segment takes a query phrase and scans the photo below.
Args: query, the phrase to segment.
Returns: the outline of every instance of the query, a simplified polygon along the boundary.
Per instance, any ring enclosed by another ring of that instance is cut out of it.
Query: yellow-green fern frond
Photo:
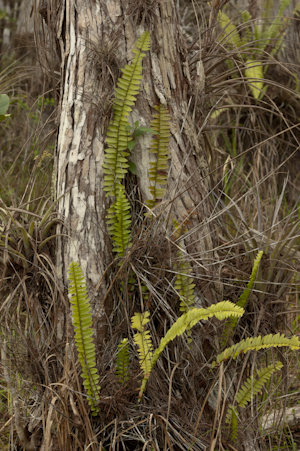
[[[237,305],[243,308],[245,307],[247,301],[248,301],[251,291],[253,288],[258,270],[259,264],[263,255],[263,251],[260,251],[255,258],[250,278],[249,282],[247,285],[247,287],[240,296]]]
[[[224,12],[220,10],[218,14],[218,21],[221,27],[222,29],[223,27],[224,32],[221,37],[221,38],[226,40],[226,43],[230,43],[231,44],[236,48],[238,48],[242,46],[242,42],[238,31],[236,27],[229,18]]]
[[[132,324],[132,328],[136,329],[140,332],[143,332],[145,328],[144,326],[149,322],[149,319],[150,313],[146,311],[142,314],[138,313],[135,313],[133,317],[131,319]]]
[[[234,360],[241,352],[245,353],[251,350],[259,350],[265,348],[276,347],[289,346],[293,350],[300,349],[300,342],[298,337],[294,336],[289,339],[283,335],[277,334],[271,334],[267,335],[262,338],[261,336],[255,337],[250,337],[226,349],[221,353],[217,356],[217,360],[212,363],[212,368],[223,361],[227,359],[232,357]]]
[[[89,397],[88,399],[93,415],[98,413],[96,401],[99,397],[100,386],[98,385],[99,379],[98,373],[96,367],[95,347],[93,340],[92,320],[91,309],[88,297],[86,284],[82,270],[78,262],[72,262],[69,267],[68,278],[70,282],[69,287],[69,297],[72,308],[72,320],[75,332],[75,342],[78,353],[78,358],[82,368],[82,372],[83,384],[87,391]]]
[[[249,282],[246,289],[242,293],[239,298],[237,305],[244,308],[249,298],[251,292],[253,288],[255,281],[260,262],[263,255],[263,251],[260,251],[255,258]],[[237,318],[231,318],[227,323],[223,334],[222,341],[223,346],[226,346],[227,341],[231,334],[237,323]]]
[[[199,309],[195,308],[182,315],[173,325],[168,331],[165,336],[161,340],[159,346],[154,353],[152,362],[154,367],[156,363],[158,358],[169,342],[173,340],[176,337],[181,335],[188,329],[190,329],[201,320],[206,320],[214,316],[218,319],[222,320],[227,318],[233,316],[239,317],[243,315],[244,311],[243,309],[228,301],[223,301],[206,308],[201,308]]]
[[[118,350],[116,362],[116,375],[119,383],[124,384],[129,380],[129,368],[130,360],[129,347],[128,338],[124,338],[120,343],[118,346]]]
[[[132,322],[132,327],[137,329],[139,332],[134,335],[134,342],[138,345],[139,359],[140,366],[144,373],[144,377],[140,391],[139,397],[141,397],[146,385],[148,379],[152,370],[153,346],[150,334],[148,330],[146,332],[145,327],[149,320],[149,312],[142,313],[144,314],[135,313],[131,320]]]
[[[250,377],[247,380],[236,395],[236,402],[239,407],[244,408],[250,402],[252,397],[258,394],[261,390],[263,386],[271,377],[274,372],[279,370],[282,368],[283,364],[277,361],[275,366],[272,364],[258,371],[256,375],[256,378]]]
[[[142,76],[142,60],[150,46],[150,39],[149,32],[147,31],[141,35],[136,44],[137,49],[132,50],[135,55],[130,65],[126,65],[122,70],[123,74],[117,83],[116,96],[114,103],[114,114],[113,119],[108,127],[107,136],[106,140],[108,147],[105,151],[105,160],[103,165],[104,169],[104,189],[108,196],[116,196],[116,186],[120,184],[128,169],[128,142],[132,139],[129,135],[127,129],[130,125],[127,118],[132,109],[132,107],[135,103],[140,87]]]
[[[153,115],[153,119],[151,122],[151,128],[159,135],[151,141],[151,148],[148,153],[157,154],[157,160],[150,163],[149,176],[149,180],[154,183],[149,188],[154,199],[146,201],[147,206],[151,208],[164,197],[165,192],[165,188],[159,188],[158,185],[165,186],[167,183],[168,174],[169,144],[171,134],[170,131],[170,116],[166,107],[160,104],[159,106],[154,106],[154,107],[158,113]]]
[[[246,61],[245,65],[246,65],[245,75],[248,79],[248,81],[252,94],[255,99],[259,99],[263,94],[263,88],[264,86],[263,81],[264,77],[263,72],[263,68],[262,64],[258,61],[256,61],[251,59]]]
[[[131,242],[130,237],[131,217],[130,210],[130,204],[126,196],[125,192],[125,188],[123,185],[119,184],[116,189],[116,199],[109,209],[107,215],[109,232],[113,239],[114,244],[113,251],[118,253],[120,256],[124,256],[126,251],[130,246]]]
[[[231,316],[242,316],[245,311],[241,308],[228,301],[224,301],[217,304],[212,305],[206,309],[205,308],[197,309],[195,308],[182,315],[172,326],[161,340],[159,345],[152,355],[152,346],[147,355],[151,355],[150,368],[148,360],[147,365],[146,372],[140,391],[140,397],[142,396],[151,372],[155,365],[159,357],[170,341],[171,341],[193,327],[197,323],[201,320],[206,320],[215,315],[220,321]],[[138,328],[143,331],[143,327],[144,318],[137,317],[136,313],[132,319],[133,327]],[[138,341],[141,341],[140,336]],[[143,341],[144,343],[144,336]]]

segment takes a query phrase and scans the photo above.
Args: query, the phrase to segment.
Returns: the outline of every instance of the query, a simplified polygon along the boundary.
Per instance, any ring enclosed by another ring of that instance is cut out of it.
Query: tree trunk
[[[151,43],[150,53],[144,60],[142,89],[131,118],[132,122],[139,120],[140,125],[149,125],[151,118],[151,107],[159,102],[169,107],[172,120],[171,128],[170,165],[167,200],[172,202],[168,210],[169,221],[166,227],[167,237],[171,237],[172,218],[180,223],[189,220],[191,230],[186,241],[186,249],[197,256],[193,261],[194,271],[204,282],[200,282],[202,301],[216,302],[215,283],[207,283],[207,279],[218,283],[218,270],[212,264],[217,260],[214,252],[215,236],[211,221],[211,209],[209,201],[209,180],[207,164],[192,116],[192,106],[204,82],[202,73],[192,79],[187,59],[188,55],[178,24],[174,2],[170,0],[147,10],[142,1],[138,7],[127,1],[91,2],[66,2],[66,9],[61,5],[52,23],[62,58],[61,111],[57,149],[57,197],[59,201],[59,213],[68,226],[68,237],[59,239],[57,249],[57,269],[63,283],[67,286],[67,270],[71,261],[78,260],[85,274],[91,296],[102,278],[112,255],[105,220],[107,205],[103,189],[103,166],[106,128],[111,114],[111,100],[114,95],[114,84],[120,75],[120,68],[132,58],[131,50],[140,34],[146,29],[150,29]],[[148,164],[149,139],[143,138],[132,156],[137,166],[137,179],[142,201],[149,199]],[[97,340],[105,339],[105,310],[102,305],[106,290],[104,281],[93,298],[94,312],[99,312]],[[53,1],[51,11],[57,10]]]
[[[121,74],[120,69],[132,59],[132,49],[137,39],[145,29],[150,31],[151,47],[143,62],[143,77],[141,91],[130,119],[132,123],[138,120],[141,126],[150,126],[152,107],[160,102],[168,107],[171,117],[170,165],[166,198],[163,207],[167,206],[161,217],[158,233],[164,234],[164,240],[172,246],[173,219],[190,230],[183,235],[186,251],[190,258],[197,287],[197,306],[207,306],[222,299],[222,286],[219,282],[219,267],[216,252],[217,239],[212,219],[213,213],[209,198],[210,186],[208,166],[201,143],[201,119],[197,103],[200,99],[205,83],[200,54],[193,53],[192,63],[179,27],[177,13],[174,0],[155,2],[120,0],[84,0],[59,2],[52,0],[47,10],[48,25],[53,32],[61,57],[61,76],[59,130],[57,144],[57,193],[59,213],[68,228],[60,228],[59,233],[68,233],[58,239],[56,255],[57,271],[63,286],[67,286],[67,271],[71,261],[78,261],[84,271],[96,321],[96,344],[104,346],[107,330],[108,316],[113,307],[112,300],[107,296],[108,282],[106,270],[113,259],[110,238],[107,232],[106,218],[108,202],[103,189],[103,167],[106,131],[112,112],[112,102],[117,79]],[[134,185],[138,206],[150,198],[148,175],[149,149],[149,137],[140,140],[131,157],[137,168],[137,177],[128,176],[128,185]],[[154,236],[150,246],[155,246],[158,237]]]

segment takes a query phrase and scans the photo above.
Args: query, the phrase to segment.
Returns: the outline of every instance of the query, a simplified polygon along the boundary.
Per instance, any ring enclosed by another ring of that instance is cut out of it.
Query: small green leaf
[[[132,129],[134,128],[130,125],[126,125],[125,127],[125,131],[127,131]]]
[[[134,126],[136,129],[139,125],[139,121],[137,121],[134,123]]]
[[[134,175],[136,175],[136,167],[135,163],[134,163],[130,161],[128,162],[129,166],[129,171]]]
[[[9,97],[5,94],[1,94],[0,97],[0,115],[5,115],[6,112],[9,106]]]
[[[136,144],[136,141],[132,140],[133,141],[128,142],[128,148],[131,152]]]
[[[161,134],[149,127],[138,127],[134,132],[132,136],[135,137],[137,137],[145,134],[146,133],[150,133],[156,135],[157,135]]]

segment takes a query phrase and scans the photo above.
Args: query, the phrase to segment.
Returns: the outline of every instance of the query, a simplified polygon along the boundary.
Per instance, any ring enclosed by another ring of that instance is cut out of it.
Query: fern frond
[[[236,396],[236,401],[239,407],[244,408],[250,402],[252,397],[257,395],[261,390],[263,386],[271,377],[274,372],[279,370],[282,368],[283,364],[277,361],[275,365],[271,364],[268,366],[262,369],[257,372],[256,378],[253,378],[253,376],[249,377],[245,383],[238,392]]]
[[[261,62],[253,60],[251,59],[246,61],[245,65],[246,65],[245,75],[249,80],[249,84],[252,94],[255,99],[259,99],[262,94],[263,87],[264,87],[263,81],[264,77],[263,72],[263,67]]]
[[[143,359],[146,351],[151,358],[150,365],[148,361],[146,371],[140,391],[140,397],[141,397],[145,388],[151,372],[155,365],[159,357],[170,341],[171,341],[193,327],[197,323],[201,320],[206,320],[215,315],[220,321],[230,316],[241,316],[245,311],[241,308],[228,301],[224,301],[217,304],[212,305],[206,309],[205,308],[197,309],[195,308],[182,315],[172,326],[161,340],[157,349],[152,354],[152,346],[150,350],[143,351]],[[144,330],[142,322],[146,321],[143,316],[142,319],[135,314],[132,320],[133,327],[137,328],[142,331]],[[139,336],[139,341],[142,341]]]
[[[263,251],[259,251],[254,261],[253,266],[249,282],[247,285],[247,287],[240,296],[237,305],[243,308],[245,307],[245,305],[249,298],[251,291],[253,288],[258,270],[259,264],[263,255]]]
[[[277,347],[289,346],[293,350],[300,349],[300,343],[299,338],[293,335],[291,339],[287,338],[283,335],[277,334],[271,334],[267,335],[262,338],[261,336],[255,337],[250,337],[241,341],[238,343],[226,349],[218,355],[216,360],[212,364],[212,368],[223,361],[227,359],[232,357],[234,360],[241,352],[245,353],[251,350],[259,350],[264,348]]]
[[[130,125],[127,118],[132,109],[132,107],[135,103],[140,87],[142,76],[142,60],[150,46],[150,39],[149,32],[145,31],[141,36],[136,43],[137,49],[132,50],[135,55],[131,64],[121,69],[123,73],[122,77],[118,80],[114,105],[114,114],[113,119],[108,127],[107,136],[106,140],[108,147],[105,151],[105,160],[103,165],[104,171],[104,190],[107,196],[116,196],[116,188],[121,182],[128,170],[128,150],[127,152],[128,143],[131,139],[126,128]]]
[[[149,180],[155,184],[148,187],[154,199],[146,201],[147,206],[151,208],[164,197],[165,192],[165,188],[158,188],[158,185],[163,186],[167,184],[169,151],[169,143],[171,134],[170,131],[170,116],[166,107],[161,104],[158,106],[154,106],[154,107],[158,113],[153,115],[153,119],[151,122],[151,128],[159,134],[155,139],[151,141],[151,146],[149,153],[157,154],[157,160],[154,162],[150,162],[149,176]]]
[[[194,288],[195,286],[193,278],[190,276],[191,268],[189,262],[185,260],[183,255],[180,250],[178,253],[179,262],[178,267],[178,271],[176,278],[175,284],[175,288],[180,297],[180,311],[185,313],[191,309],[195,301]]]
[[[120,343],[118,346],[118,351],[116,361],[116,374],[119,383],[124,384],[129,380],[129,368],[130,360],[129,347],[128,338],[124,338]]]
[[[138,313],[135,313],[131,319],[132,324],[132,328],[136,329],[140,332],[143,332],[145,328],[144,327],[149,321],[149,319],[150,313],[147,311],[142,314]]]
[[[236,408],[236,407],[231,404],[229,404],[226,416],[226,420],[225,421],[226,423],[231,425],[231,440],[235,442],[237,441],[238,433],[238,414]]]
[[[186,330],[191,328],[201,320],[206,320],[213,316],[220,320],[233,316],[237,316],[239,317],[243,315],[244,311],[243,309],[228,301],[224,301],[216,304],[212,304],[209,308],[201,308],[199,309],[195,308],[182,315],[172,326],[168,331],[165,336],[161,339],[159,347],[155,350],[152,361],[153,367],[156,363],[158,358],[170,341],[174,340],[174,338],[183,334]]]
[[[145,327],[149,320],[149,312],[141,313],[135,313],[131,320],[132,322],[132,327],[137,329],[139,332],[133,336],[135,342],[139,348],[139,356],[140,366],[143,371],[146,378],[148,378],[151,372],[152,366],[151,366],[153,351],[153,347],[151,337],[149,331],[145,331]]]
[[[253,288],[258,270],[259,264],[263,255],[263,251],[260,251],[255,258],[250,278],[249,282],[246,289],[242,293],[239,298],[237,305],[244,308],[249,298],[251,292]],[[226,323],[222,339],[222,345],[225,346],[229,337],[236,326],[237,322],[237,318],[232,318]]]
[[[111,205],[108,211],[107,218],[109,234],[112,236],[114,244],[113,251],[118,253],[120,256],[124,256],[126,251],[130,246],[131,242],[130,235],[131,222],[130,205],[125,193],[125,188],[123,185],[119,184],[116,189],[116,198],[115,202]]]
[[[229,18],[224,12],[220,10],[218,14],[218,21],[220,25],[224,32],[222,36],[222,38],[226,37],[226,42],[228,42],[232,44],[235,48],[238,48],[242,46],[242,41],[240,37],[239,33],[236,27]]]
[[[96,362],[95,347],[93,340],[92,320],[91,309],[88,297],[86,284],[82,270],[78,262],[74,262],[69,265],[68,280],[70,281],[69,288],[69,297],[72,308],[72,318],[75,334],[75,342],[78,353],[78,358],[82,368],[82,372],[83,384],[87,391],[89,397],[88,399],[93,415],[96,415],[99,411],[96,404],[96,400],[99,399],[99,394],[100,386],[98,385],[99,379],[98,373],[96,367]]]
[[[152,363],[153,347],[150,333],[147,329],[147,331],[139,332],[133,336],[134,341],[138,346],[140,368],[143,370],[144,376],[148,378],[151,372],[152,368],[151,361]]]

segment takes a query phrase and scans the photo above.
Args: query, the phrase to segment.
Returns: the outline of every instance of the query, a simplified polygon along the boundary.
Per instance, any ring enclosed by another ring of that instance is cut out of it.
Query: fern
[[[224,421],[228,424],[231,424],[231,438],[233,442],[236,442],[237,441],[238,433],[238,414],[235,406],[231,404],[229,404],[226,416],[226,420]]]
[[[278,39],[282,33],[282,27],[286,28],[287,24],[283,24],[283,14],[286,8],[290,5],[291,1],[292,0],[282,0],[279,6],[277,18],[276,16],[272,23],[268,28],[263,34],[262,39],[265,41],[264,48],[274,39]]]
[[[231,44],[236,48],[237,48],[241,47],[243,43],[241,39],[238,31],[236,27],[229,18],[224,12],[220,10],[218,14],[218,20],[220,25],[223,29],[226,34],[225,35],[229,43]],[[224,33],[223,36],[224,38]]]
[[[195,301],[194,288],[195,286],[193,278],[190,276],[191,268],[189,262],[185,260],[183,254],[179,250],[178,256],[180,260],[178,271],[175,283],[175,288],[178,293],[180,297],[180,311],[185,313],[191,309]]]
[[[128,120],[128,116],[132,109],[131,107],[135,104],[137,95],[139,91],[142,77],[142,60],[145,55],[143,52],[147,51],[150,46],[150,39],[149,32],[145,31],[141,36],[136,43],[136,49],[132,50],[135,56],[130,64],[121,69],[123,73],[122,77],[118,80],[116,92],[116,98],[114,102],[114,114],[113,119],[108,127],[107,136],[106,140],[108,147],[105,152],[104,171],[104,189],[108,196],[116,196],[116,188],[123,179],[128,169],[128,142],[132,139],[128,133],[128,126],[130,127]]]
[[[263,94],[263,89],[264,85],[263,81],[264,77],[263,72],[263,67],[261,63],[252,59],[248,59],[245,64],[246,66],[245,75],[249,80],[249,84],[252,94],[255,99],[259,99]]]
[[[255,377],[249,377],[236,395],[235,400],[239,408],[245,408],[247,404],[251,401],[252,397],[257,395],[261,390],[264,385],[268,382],[274,372],[279,370],[282,368],[283,364],[277,361],[275,365],[271,364],[257,372]],[[237,408],[233,404],[229,404],[226,416],[226,423],[231,425],[231,439],[236,442],[237,441],[238,427],[238,417]]]
[[[170,341],[181,335],[185,332],[190,329],[201,320],[206,320],[215,315],[220,321],[231,316],[242,316],[244,310],[228,301],[224,301],[217,304],[212,305],[206,309],[203,308],[199,309],[194,308],[181,316],[172,326],[161,340],[157,349],[153,353],[151,338],[148,331],[145,332],[145,328],[144,327],[148,322],[149,313],[147,312],[142,315],[136,313],[132,319],[132,327],[138,329],[140,333],[135,335],[134,338],[139,347],[140,363],[144,373],[144,377],[139,395],[141,398],[152,370],[154,367],[159,357]]]
[[[257,372],[256,379],[249,377],[245,383],[238,392],[236,396],[236,402],[239,407],[244,408],[250,402],[252,397],[258,394],[261,390],[263,386],[271,377],[274,372],[280,370],[283,365],[281,362],[276,362],[275,368],[273,364],[272,364],[264,368]]]
[[[149,321],[149,312],[144,312],[143,314],[135,313],[131,320],[132,322],[132,328],[139,330],[134,336],[134,341],[138,346],[140,368],[143,370],[144,377],[140,391],[139,395],[140,399],[144,390],[148,379],[152,370],[152,366],[153,348],[151,337],[149,331],[144,329],[146,325]]]
[[[261,259],[263,255],[263,251],[260,251],[255,258],[250,278],[249,282],[246,289],[242,293],[239,298],[237,305],[244,308],[249,298],[251,292],[253,288]],[[222,342],[223,346],[225,346],[229,337],[236,326],[237,322],[237,318],[231,318],[227,323],[223,335]]]
[[[271,334],[267,335],[262,338],[261,336],[255,337],[250,337],[241,341],[238,343],[226,349],[218,355],[216,360],[212,364],[212,369],[218,364],[227,359],[232,357],[234,360],[241,352],[245,353],[251,350],[257,350],[265,348],[276,347],[289,346],[293,350],[300,349],[300,342],[297,336],[293,336],[291,339],[287,338],[283,335],[277,334]]]
[[[150,163],[149,176],[149,180],[155,184],[149,187],[151,193],[154,199],[146,201],[147,206],[151,208],[165,196],[165,188],[158,188],[158,185],[163,186],[167,184],[169,150],[168,150],[171,133],[170,132],[170,116],[166,107],[160,104],[159,106],[154,106],[154,107],[158,113],[153,115],[154,119],[151,122],[151,128],[157,133],[158,137],[151,141],[151,148],[148,153],[157,154],[157,160]]]
[[[72,319],[75,332],[75,342],[78,353],[78,358],[82,368],[82,372],[83,384],[87,391],[89,397],[88,400],[91,407],[92,414],[96,415],[99,411],[95,401],[99,399],[100,386],[98,385],[99,379],[96,367],[95,346],[93,342],[93,337],[91,309],[88,297],[86,284],[82,270],[77,262],[72,262],[69,267],[68,278],[70,282],[69,287],[69,297],[72,308]]]
[[[130,235],[131,218],[130,209],[130,203],[126,197],[124,185],[119,184],[116,190],[116,200],[110,208],[109,208],[107,217],[108,221],[109,228],[109,232],[113,239],[114,244],[113,251],[118,253],[120,256],[124,256],[126,251],[131,244]]]
[[[130,361],[129,348],[128,338],[124,338],[120,343],[118,346],[118,350],[116,362],[116,374],[119,383],[124,384],[129,380],[129,365]]]

